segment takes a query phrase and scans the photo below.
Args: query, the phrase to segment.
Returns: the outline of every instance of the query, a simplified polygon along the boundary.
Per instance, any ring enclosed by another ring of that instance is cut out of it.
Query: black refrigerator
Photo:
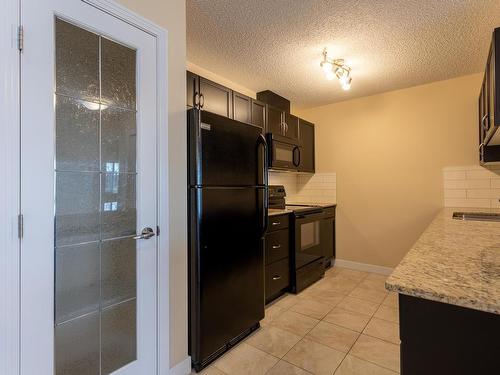
[[[188,190],[189,270],[189,350],[195,370],[199,371],[257,328],[264,315],[264,235],[267,225],[267,144],[261,133],[261,128],[197,109],[190,109],[188,113]]]

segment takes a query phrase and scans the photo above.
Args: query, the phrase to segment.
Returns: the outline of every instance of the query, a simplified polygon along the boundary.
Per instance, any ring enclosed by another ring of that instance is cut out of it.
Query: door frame
[[[22,0],[6,0],[0,16],[0,48],[5,53],[0,61],[0,120],[2,135],[0,139],[0,158],[3,162],[5,180],[0,185],[0,266],[0,343],[0,373],[19,374],[20,368],[20,294],[20,245],[18,219],[20,213],[20,160],[21,156],[20,141],[21,120],[20,115],[20,53],[18,47],[18,28],[20,24]],[[165,375],[169,373],[170,362],[169,347],[170,320],[169,305],[169,221],[168,110],[168,82],[167,67],[168,31],[113,1],[109,0],[80,0],[150,34],[156,38],[156,64],[157,90],[156,94],[157,108],[156,118],[157,150],[157,222],[159,228],[156,277],[157,283],[157,366],[158,374]],[[29,25],[23,25],[25,33],[29,35]]]

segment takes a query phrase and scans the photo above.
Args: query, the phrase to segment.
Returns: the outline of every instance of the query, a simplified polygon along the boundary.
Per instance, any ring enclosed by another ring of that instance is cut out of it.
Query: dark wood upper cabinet
[[[478,101],[479,125],[479,154],[481,164],[493,162],[500,162],[500,61],[500,27],[494,30],[485,70],[484,77]]]
[[[268,104],[267,109],[267,127],[266,132],[275,134],[276,135],[283,135],[284,128],[283,123],[283,111]]]
[[[299,172],[315,173],[315,133],[313,124],[302,119],[299,119],[299,132],[301,147],[300,157]]]
[[[260,127],[265,131],[266,127],[266,104],[262,102],[252,99],[251,102],[251,122],[252,124]]]
[[[227,117],[232,118],[232,90],[226,87],[202,77],[199,77],[200,107],[204,110]]]
[[[234,91],[233,92],[233,117],[235,120],[247,123],[251,123],[252,119],[252,99],[249,97]]]
[[[191,72],[187,71],[186,73],[187,77],[187,91],[186,89],[187,97],[187,107],[191,108],[199,105],[199,76],[194,74]]]
[[[294,139],[295,140],[299,139],[299,118],[285,111],[283,115],[284,119],[284,127],[283,125],[284,130],[283,135],[288,138]]]

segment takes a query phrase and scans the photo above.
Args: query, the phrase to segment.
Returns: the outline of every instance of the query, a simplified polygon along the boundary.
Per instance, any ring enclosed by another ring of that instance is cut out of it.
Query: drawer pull
[[[277,245],[273,245],[272,248],[273,249],[277,249],[281,248],[281,244]]]
[[[282,223],[279,221],[275,221],[277,222],[272,222],[273,227],[274,226],[279,225]]]
[[[279,280],[283,277],[277,275],[275,276],[273,276],[272,279],[274,281]]]

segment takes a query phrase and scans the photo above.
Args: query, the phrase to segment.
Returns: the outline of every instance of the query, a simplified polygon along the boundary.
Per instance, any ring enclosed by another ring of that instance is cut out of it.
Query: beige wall
[[[477,164],[477,99],[482,75],[476,74],[458,78],[314,108],[297,111],[300,116],[316,123],[316,160],[317,172],[336,172],[338,212],[337,229],[337,257],[341,259],[390,267],[395,267],[443,205],[443,189],[442,168],[446,166]]]
[[[185,0],[171,0],[167,1],[155,0],[119,0],[123,5],[168,30],[168,137],[169,153],[169,164],[170,226],[170,359],[171,367],[183,360],[187,357],[187,214],[186,182],[187,178],[186,157],[186,83],[185,78],[186,46],[186,11]]]

